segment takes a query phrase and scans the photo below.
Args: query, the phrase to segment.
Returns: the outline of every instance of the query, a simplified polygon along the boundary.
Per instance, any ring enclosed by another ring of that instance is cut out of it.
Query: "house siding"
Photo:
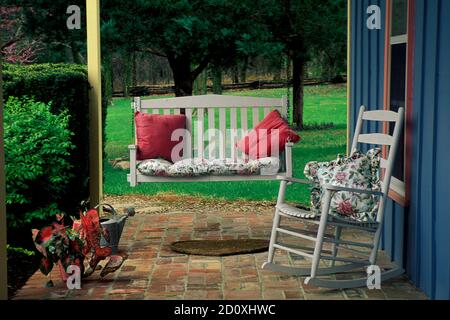
[[[450,299],[450,149],[449,145],[450,135],[450,54],[450,0],[415,0],[415,36],[412,120],[413,141],[411,161],[411,201],[407,210],[390,200],[386,209],[385,229],[383,236],[383,247],[396,262],[404,262],[409,278],[432,299]],[[385,1],[353,1],[351,11],[351,28],[350,125],[353,133],[359,106],[365,104],[370,110],[383,107],[384,59],[384,17],[386,6]],[[370,31],[365,25],[367,17],[366,10],[369,5],[379,5],[382,9],[383,29]],[[404,253],[399,244],[405,239]]]
[[[414,132],[413,136],[414,148],[412,158],[411,204],[409,212],[408,241],[411,245],[407,249],[407,271],[413,281],[433,299],[450,299],[450,187],[450,150],[449,146],[450,132],[450,0],[416,0],[416,10],[415,37],[416,47],[414,59],[414,97],[413,118]]]

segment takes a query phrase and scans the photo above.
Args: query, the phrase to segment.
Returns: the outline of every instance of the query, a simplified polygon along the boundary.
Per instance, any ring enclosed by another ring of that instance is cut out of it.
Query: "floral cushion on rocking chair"
[[[365,154],[356,151],[351,157],[346,157],[339,155],[336,160],[329,162],[311,162],[306,165],[304,173],[307,178],[314,183],[311,192],[311,213],[315,216],[320,215],[322,206],[323,194],[322,186],[327,185],[331,185],[359,189],[365,189],[377,191],[381,191],[381,186],[378,173],[380,168],[381,154],[381,149],[373,149]],[[331,201],[330,214],[335,216],[352,220],[357,222],[370,223],[376,222],[376,217],[378,209],[379,198],[372,195],[347,192],[335,192]]]

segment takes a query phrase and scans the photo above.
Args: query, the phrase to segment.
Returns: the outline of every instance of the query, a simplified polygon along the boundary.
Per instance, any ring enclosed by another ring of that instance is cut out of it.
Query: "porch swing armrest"
[[[345,187],[330,185],[326,185],[322,187],[326,190],[337,192],[348,192],[364,194],[372,195],[377,196],[384,196],[384,194],[382,192],[364,189],[349,188]]]
[[[311,185],[314,183],[312,182],[307,180],[294,178],[290,177],[282,176],[277,176],[277,180],[282,181],[286,181],[292,183],[302,184],[307,185]]]

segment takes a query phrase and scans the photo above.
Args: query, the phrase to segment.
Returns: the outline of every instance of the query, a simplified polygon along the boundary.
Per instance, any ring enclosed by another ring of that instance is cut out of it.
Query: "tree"
[[[120,34],[120,41],[126,40],[133,43],[138,51],[146,52],[167,58],[173,74],[176,96],[192,95],[194,81],[214,59],[215,67],[221,68],[238,54],[239,44],[248,41],[258,32],[251,22],[256,10],[249,0],[231,0],[227,1],[217,0],[149,0],[126,1],[110,0],[105,2],[104,21],[113,21],[117,27],[116,34]]]
[[[85,28],[70,30],[67,27],[67,20],[69,16],[66,12],[69,4],[67,1],[55,0],[0,0],[4,3],[13,3],[17,6],[22,8],[22,13],[21,30],[23,35],[30,39],[37,40],[46,45],[46,50],[49,54],[43,59],[47,62],[68,62],[81,64],[85,63],[86,41],[86,32]],[[85,6],[85,0],[72,0],[70,5],[78,5],[83,13]],[[81,14],[82,26],[85,26],[85,15]]]
[[[42,42],[39,40],[34,40],[27,38],[23,31],[22,24],[22,8],[14,5],[5,6],[0,3],[0,35],[2,44],[0,48],[0,52],[4,57],[4,61],[12,63],[25,64],[29,64],[34,62],[38,53],[42,50]]]
[[[270,29],[272,33],[272,41],[283,45],[285,53],[292,61],[293,101],[293,122],[297,125],[299,129],[303,129],[304,122],[303,117],[303,108],[304,104],[303,91],[306,64],[314,52],[325,52],[337,41],[345,43],[346,36],[345,31],[346,7],[346,0],[325,0],[321,1],[311,0],[267,0],[264,7],[268,9],[265,13],[264,19],[270,25]],[[341,47],[338,49],[346,51]]]

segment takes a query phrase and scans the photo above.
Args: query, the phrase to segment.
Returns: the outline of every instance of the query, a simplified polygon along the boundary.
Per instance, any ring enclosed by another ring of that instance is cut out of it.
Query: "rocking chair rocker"
[[[287,186],[294,183],[311,184],[311,182],[287,177],[280,177],[281,183],[277,202],[269,249],[268,260],[261,268],[296,276],[307,276],[305,284],[326,288],[339,288],[343,289],[363,287],[367,285],[367,277],[348,280],[337,280],[321,277],[343,273],[359,269],[366,271],[365,268],[376,265],[379,246],[383,227],[384,213],[390,187],[393,167],[404,122],[404,109],[400,108],[398,113],[390,111],[366,111],[363,105],[360,110],[351,151],[353,155],[358,149],[359,144],[387,146],[387,160],[381,159],[380,168],[380,178],[382,179],[381,192],[328,185],[321,186],[323,194],[320,216],[315,217],[308,212],[285,203],[285,193]],[[378,210],[375,222],[360,222],[337,216],[331,214],[330,208],[333,195],[340,192],[348,192],[378,197]],[[312,263],[310,268],[299,268],[275,264],[274,259],[275,249],[286,251],[290,253],[311,259]],[[362,134],[363,121],[373,121],[395,124],[393,136],[378,133],[368,134]],[[365,243],[341,240],[342,229],[348,229],[369,232],[372,236],[372,243]],[[316,237],[311,236],[311,231],[301,230],[280,226],[281,217],[296,220],[306,224],[318,225]],[[277,242],[279,233],[315,243],[314,249],[307,250],[303,247],[291,246]],[[404,271],[401,266],[395,266],[381,271],[381,282],[402,275]],[[357,259],[353,257],[338,257],[338,249],[344,250],[359,255]],[[335,235],[326,235],[327,227],[334,227]],[[324,243],[331,243],[331,252],[323,250]],[[320,260],[330,261],[330,267],[323,267]],[[362,253],[365,258],[359,258]]]

